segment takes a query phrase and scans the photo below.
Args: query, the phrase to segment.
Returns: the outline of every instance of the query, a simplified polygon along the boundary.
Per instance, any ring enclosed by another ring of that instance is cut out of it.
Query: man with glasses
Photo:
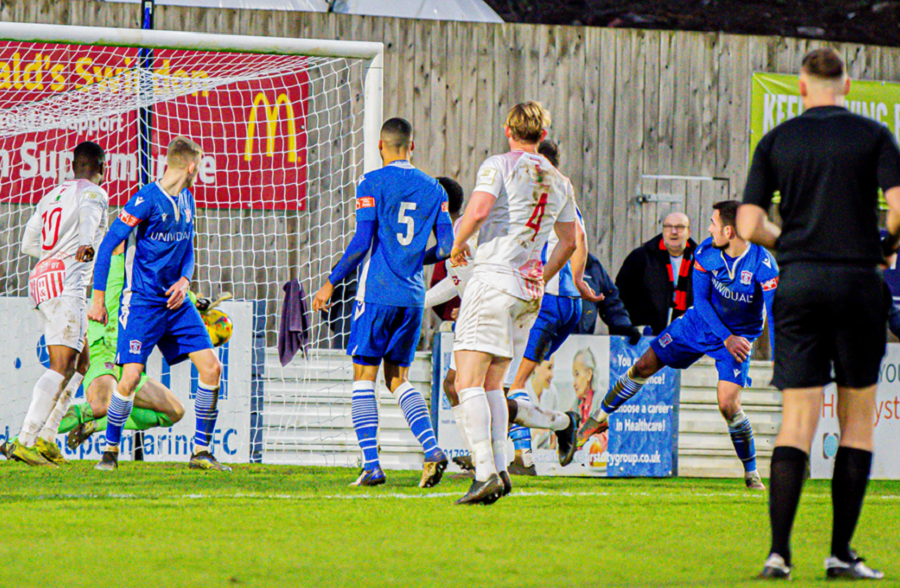
[[[674,212],[666,216],[663,222],[663,232],[630,253],[624,262],[616,279],[616,286],[634,325],[649,325],[654,335],[658,335],[674,320],[683,315],[693,302],[691,278],[696,243],[690,238],[690,221],[684,213]]]

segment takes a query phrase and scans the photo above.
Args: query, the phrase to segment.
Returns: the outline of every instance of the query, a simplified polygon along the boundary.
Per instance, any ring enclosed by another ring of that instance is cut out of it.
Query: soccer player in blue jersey
[[[726,201],[715,204],[709,231],[710,235],[697,249],[693,275],[694,305],[651,342],[651,346],[612,388],[602,402],[597,421],[601,425],[605,425],[609,415],[637,393],[645,382],[665,366],[686,369],[704,355],[714,357],[719,375],[718,392],[718,408],[728,424],[730,435],[737,454],[744,466],[746,487],[756,490],[764,490],[756,465],[755,447],[751,425],[740,404],[740,391],[751,383],[748,374],[752,342],[762,334],[766,312],[772,317],[772,303],[778,281],[778,267],[773,256],[764,248],[740,238],[735,230],[738,201]]]
[[[357,225],[355,235],[342,258],[313,300],[313,310],[326,309],[335,285],[362,264],[348,347],[354,363],[354,379],[351,410],[353,423],[364,458],[363,472],[352,486],[372,486],[383,484],[386,478],[380,464],[377,443],[378,419],[375,381],[380,365],[384,363],[384,375],[389,388],[398,398],[400,406],[412,431],[423,447],[425,463],[420,487],[432,487],[438,483],[449,461],[437,444],[424,398],[408,381],[408,373],[419,340],[424,311],[425,292],[423,262],[433,263],[450,255],[453,239],[447,194],[437,181],[415,168],[409,160],[414,147],[411,124],[402,118],[391,118],[382,126],[378,149],[384,164],[381,169],[366,173],[359,181],[356,194]],[[432,259],[426,260],[426,246],[433,231],[438,242]]]
[[[144,186],[129,201],[114,222],[99,248],[94,274],[94,293],[88,318],[102,324],[108,321],[105,293],[113,250],[125,240],[125,283],[120,304],[116,364],[122,366],[121,377],[108,407],[106,436],[108,445],[96,467],[100,470],[116,470],[122,429],[132,410],[136,389],[140,382],[149,355],[157,346],[170,366],[190,358],[198,370],[199,380],[195,399],[196,429],[190,468],[226,471],[232,469],[215,460],[210,447],[218,414],[217,405],[222,368],[202,318],[187,294],[194,267],[193,248],[195,205],[190,189],[198,174],[202,150],[196,143],[184,137],[176,137],[170,142],[167,152],[167,167],[161,180]]]

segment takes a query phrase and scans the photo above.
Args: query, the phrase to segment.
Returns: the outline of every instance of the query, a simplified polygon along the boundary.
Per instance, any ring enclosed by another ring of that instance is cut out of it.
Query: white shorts
[[[456,326],[454,342],[454,351],[466,350],[484,352],[497,357],[511,358],[523,355],[527,344],[529,332],[539,313],[541,299],[526,301],[496,289],[486,283],[481,276],[475,275],[467,285]]]
[[[86,300],[73,296],[62,295],[43,302],[35,311],[40,317],[46,345],[49,346],[53,345],[64,346],[74,349],[79,352],[83,349],[85,337],[87,331]]]

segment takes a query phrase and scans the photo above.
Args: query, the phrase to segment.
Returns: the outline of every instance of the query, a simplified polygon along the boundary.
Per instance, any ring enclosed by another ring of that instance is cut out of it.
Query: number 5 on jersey
[[[416,210],[417,206],[415,202],[402,202],[400,208],[398,215],[398,223],[404,225],[405,225],[405,233],[397,233],[397,237],[398,241],[401,245],[406,246],[412,242],[415,232],[414,223],[414,219],[406,214],[407,212]]]

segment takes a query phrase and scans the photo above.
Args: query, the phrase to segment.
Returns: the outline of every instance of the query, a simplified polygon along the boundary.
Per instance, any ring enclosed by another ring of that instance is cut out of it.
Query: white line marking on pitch
[[[133,494],[67,494],[28,496],[20,497],[26,500],[93,499],[139,500],[180,499],[197,500],[220,499],[291,500],[301,501],[316,500],[374,500],[397,499],[403,500],[448,498],[461,496],[461,492],[439,492],[424,494],[406,494],[395,492],[387,492],[375,494],[350,494],[306,495],[241,493],[229,495],[221,495],[187,494],[179,496],[144,496]],[[651,497],[657,499],[684,499],[692,497],[721,497],[759,500],[767,498],[764,493],[716,492],[701,493],[693,492],[654,494],[643,492],[630,493],[549,491],[534,490],[532,491],[513,491],[508,498],[553,497],[573,498],[586,497],[602,498],[609,497]],[[868,497],[869,500],[900,500],[900,495],[879,495]],[[811,494],[818,498],[828,498],[828,494]]]

